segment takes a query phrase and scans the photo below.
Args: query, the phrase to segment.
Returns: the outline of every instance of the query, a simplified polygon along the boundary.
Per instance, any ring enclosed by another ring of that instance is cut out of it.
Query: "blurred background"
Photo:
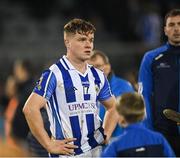
[[[9,100],[13,94],[10,95],[7,89],[7,80],[14,70],[14,65],[17,60],[28,60],[31,64],[31,74],[34,79],[38,79],[43,69],[47,68],[50,64],[54,62],[66,52],[63,40],[63,25],[73,18],[83,18],[93,23],[97,30],[95,36],[95,49],[98,49],[106,53],[109,57],[114,71],[118,75],[128,80],[134,85],[137,80],[137,76],[140,63],[143,55],[147,50],[152,49],[158,46],[166,40],[163,34],[163,22],[165,14],[172,8],[180,8],[180,0],[1,0],[0,3],[0,115],[2,116]],[[0,128],[2,132],[2,125],[0,122]],[[9,91],[11,92],[16,88],[12,88]]]
[[[3,82],[12,69],[13,62],[17,59],[25,58],[31,61],[36,71],[34,73],[39,74],[43,66],[59,58],[63,54],[65,53],[65,49],[63,41],[63,26],[71,19],[76,17],[83,18],[92,22],[96,26],[97,30],[95,38],[95,48],[104,51],[109,57],[116,73],[124,76],[126,72],[138,67],[139,67],[139,61],[146,50],[153,48],[160,44],[163,39],[161,36],[163,32],[163,19],[166,12],[172,8],[178,8],[180,5],[180,0],[1,0],[0,3],[0,80]]]

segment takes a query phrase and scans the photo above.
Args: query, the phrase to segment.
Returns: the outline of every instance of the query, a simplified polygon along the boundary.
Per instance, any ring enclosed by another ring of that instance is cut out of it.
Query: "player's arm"
[[[73,151],[72,149],[76,147],[75,146],[66,143],[71,142],[75,139],[57,140],[51,140],[48,135],[44,127],[43,122],[43,120],[40,111],[41,108],[46,105],[46,102],[50,99],[56,88],[57,84],[56,78],[52,71],[48,70],[45,71],[44,71],[40,79],[34,89],[32,94],[30,96],[26,102],[24,107],[23,110],[24,113],[29,126],[32,133],[41,144],[48,152],[58,154],[66,154],[68,155],[74,152]]]
[[[112,95],[108,80],[107,79],[104,75],[104,83],[100,91],[98,96],[98,100],[103,104],[106,109],[106,110],[103,123],[104,133],[106,136],[105,144],[106,142],[107,144],[117,124],[118,120],[118,113],[116,111],[116,100],[114,96]]]
[[[108,142],[117,124],[119,116],[118,118],[118,114],[116,110],[116,100],[114,96],[110,97],[108,100],[102,101],[100,102],[106,107],[106,111],[103,123],[104,132],[107,137],[106,138],[106,142],[104,143],[108,143]]]
[[[148,128],[153,129],[152,120],[152,107],[151,103],[152,89],[153,83],[152,79],[151,64],[152,61],[151,56],[150,58],[148,54],[146,54],[143,58],[143,60],[142,60],[139,72],[139,77],[138,81],[139,83],[139,88],[138,92],[142,94],[144,98],[146,107],[146,117],[144,121],[145,126]]]
[[[168,142],[165,137],[161,134],[160,133],[160,137],[162,142],[163,149],[164,157],[176,157],[176,156],[173,150]]]
[[[24,106],[23,111],[24,113],[29,126],[32,133],[35,137],[40,143],[49,153],[60,154],[64,154],[68,155],[73,154],[73,149],[77,147],[76,146],[71,144],[66,144],[75,140],[74,138],[71,138],[63,140],[52,140],[48,135],[45,129],[43,124],[43,120],[41,115],[40,110],[46,103],[46,99],[39,95],[35,93],[32,93],[29,97]]]

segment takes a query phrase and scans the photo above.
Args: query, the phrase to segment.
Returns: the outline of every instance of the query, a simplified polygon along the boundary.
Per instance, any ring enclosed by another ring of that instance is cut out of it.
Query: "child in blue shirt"
[[[144,101],[142,97],[142,96],[135,92],[136,93],[127,93],[123,94],[120,98],[117,99],[117,104],[116,108],[119,114],[119,124],[123,127],[125,128],[124,133],[123,133],[106,148],[103,152],[101,156],[104,157],[158,157],[175,157],[175,154],[166,140],[160,133],[152,131],[144,127],[141,121],[143,121],[145,114],[145,108]]]

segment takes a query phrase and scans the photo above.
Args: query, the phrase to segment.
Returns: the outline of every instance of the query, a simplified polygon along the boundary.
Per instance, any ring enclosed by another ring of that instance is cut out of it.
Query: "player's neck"
[[[67,56],[67,58],[74,67],[75,69],[84,74],[86,72],[87,68],[87,62],[85,61],[81,61],[77,59],[73,58],[72,58],[67,55],[66,58]]]

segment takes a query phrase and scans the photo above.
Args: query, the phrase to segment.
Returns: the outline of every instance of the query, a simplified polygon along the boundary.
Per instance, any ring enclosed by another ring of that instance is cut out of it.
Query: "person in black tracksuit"
[[[17,82],[17,92],[19,92],[15,95],[17,95],[18,103],[19,103],[15,111],[15,113],[12,122],[12,136],[15,140],[16,143],[20,144],[20,145],[25,143],[26,145],[26,138],[29,131],[29,128],[25,119],[24,115],[22,111],[23,106],[26,100],[29,95],[34,84],[34,81],[32,73],[32,69],[31,64],[29,60],[16,60],[14,64],[14,76]]]
[[[12,136],[17,144],[24,146],[28,146],[29,151],[32,156],[44,157],[48,157],[48,153],[42,146],[35,138],[30,131],[24,115],[22,111],[24,105],[26,101],[34,86],[34,80],[32,77],[32,70],[31,63],[27,60],[19,60],[15,62],[14,69],[14,74],[18,82],[18,95],[17,93],[19,104],[15,112],[15,114],[12,123]],[[40,111],[43,119],[44,126],[49,136],[51,135],[50,130],[50,126],[46,110],[43,107]]]
[[[141,121],[143,120],[145,113],[145,107],[144,102],[142,96],[135,92],[136,93],[127,93],[123,94],[117,102],[117,106],[116,108],[119,114],[119,124],[123,127],[125,128],[124,133],[123,133],[108,146],[103,152],[101,156],[102,157],[173,157],[175,156],[173,151],[163,135],[158,132],[155,132],[144,127]]]
[[[167,139],[171,145],[175,152],[176,156],[180,156],[180,149],[179,151],[180,143],[180,128],[176,122],[167,119],[163,113],[164,109],[171,109],[180,112],[180,9],[173,9],[166,15],[165,20],[165,26],[164,28],[165,34],[168,38],[168,42],[162,46],[156,49],[150,51],[145,54],[142,61],[140,68],[139,75],[139,92],[143,94],[146,104],[147,116],[144,122],[148,128],[153,129],[162,133]]]

